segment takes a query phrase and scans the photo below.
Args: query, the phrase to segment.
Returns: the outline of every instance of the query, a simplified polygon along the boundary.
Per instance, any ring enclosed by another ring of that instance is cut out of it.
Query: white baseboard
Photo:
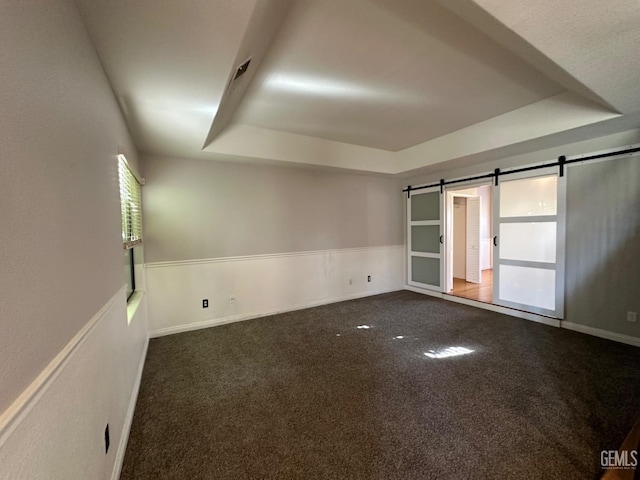
[[[405,285],[404,289],[410,291],[431,296],[438,298],[443,298],[443,293],[425,289],[423,289],[407,285]]]
[[[533,313],[523,311],[501,306],[487,303],[450,295],[444,294],[443,297],[446,300],[479,308],[531,321],[555,327],[560,327],[561,322],[560,320]]]
[[[449,301],[479,308],[520,318],[551,326],[560,327],[560,320],[544,316],[496,305],[446,294],[439,292],[422,289],[406,285],[405,290],[436,297]]]
[[[559,327],[602,338],[638,347],[640,347],[640,338],[618,333],[608,331],[596,328],[574,323],[563,321]]]
[[[562,328],[630,345],[640,347],[640,338],[596,328],[539,315],[510,308],[441,293],[422,289],[405,285],[405,290],[432,296],[446,300],[516,317],[555,327]]]
[[[154,330],[150,332],[150,337],[153,338],[207,328],[264,317],[277,314],[295,311],[345,301],[392,292],[398,290],[392,289],[390,290],[384,290],[369,292],[364,292],[346,295],[338,298],[333,298],[310,302],[303,304],[298,304],[293,306],[265,312],[247,314],[217,318],[195,323],[191,323]]]
[[[148,337],[144,345],[137,371],[135,383],[132,392],[124,422],[123,430],[116,455],[112,476],[112,480],[117,480],[120,478],[129,437],[134,415],[143,373],[149,342]]]

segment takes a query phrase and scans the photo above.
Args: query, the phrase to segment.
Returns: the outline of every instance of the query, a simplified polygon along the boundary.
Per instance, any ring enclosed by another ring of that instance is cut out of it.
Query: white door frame
[[[465,251],[465,261],[466,265],[465,270],[465,280],[468,282],[480,284],[482,283],[482,272],[481,265],[482,245],[480,233],[480,227],[482,212],[482,198],[478,195],[472,195],[467,199],[466,212],[466,228]],[[473,255],[473,250],[470,245],[470,241],[471,237],[470,232],[473,232],[470,221],[475,219],[477,231],[477,242],[475,255]],[[469,201],[474,199],[478,199],[477,215],[472,217],[470,207],[473,203]],[[470,257],[474,256],[477,257],[477,271],[471,271],[470,264]]]
[[[471,197],[475,195],[455,193],[456,191],[493,185],[492,181],[482,180],[471,180],[471,181],[458,183],[453,186],[445,186],[446,199],[445,212],[445,224],[443,229],[446,233],[444,237],[445,256],[446,260],[444,267],[444,273],[446,281],[446,288],[445,293],[450,292],[453,288],[453,210],[454,206],[453,201],[453,197]],[[492,229],[494,227],[490,217],[489,221]],[[492,197],[492,203],[495,201]]]

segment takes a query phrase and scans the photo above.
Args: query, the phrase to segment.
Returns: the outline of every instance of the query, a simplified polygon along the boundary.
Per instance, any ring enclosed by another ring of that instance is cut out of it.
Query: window
[[[127,283],[127,298],[129,299],[135,291],[135,262],[134,255],[136,250],[134,247],[142,243],[142,237],[141,184],[130,168],[124,155],[118,155],[118,169],[120,193],[122,226],[122,234],[124,253],[124,266],[125,276]]]

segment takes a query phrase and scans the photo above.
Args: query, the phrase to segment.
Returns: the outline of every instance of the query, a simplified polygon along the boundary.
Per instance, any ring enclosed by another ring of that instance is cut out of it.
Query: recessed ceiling
[[[242,41],[256,5],[256,0],[211,1],[139,0],[77,0],[78,6],[133,135],[139,150],[157,152],[198,150],[205,140],[213,117],[218,110],[231,70],[235,67],[236,53]]]
[[[401,150],[538,101],[565,90],[479,31],[437,3],[420,0],[358,0],[328,1],[300,1],[295,3],[281,32],[266,58],[234,120],[239,123],[391,151]]]
[[[534,5],[523,0],[402,0],[187,0],[179,3],[172,0],[76,0],[139,151],[181,157],[280,162],[393,174],[439,165],[490,158],[503,152],[522,153],[577,138],[572,132],[597,136],[637,127],[640,91],[638,63],[634,61],[640,32],[633,28],[640,16],[636,0],[623,0],[621,7],[611,11],[594,3],[586,9],[579,0],[570,0],[557,9],[550,0]],[[248,71],[229,87],[237,67],[251,57]]]

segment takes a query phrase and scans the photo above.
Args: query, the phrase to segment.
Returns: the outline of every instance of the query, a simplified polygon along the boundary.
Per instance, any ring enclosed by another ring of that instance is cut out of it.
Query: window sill
[[[136,291],[130,298],[127,304],[127,321],[130,325],[139,307],[144,296],[144,291]]]

